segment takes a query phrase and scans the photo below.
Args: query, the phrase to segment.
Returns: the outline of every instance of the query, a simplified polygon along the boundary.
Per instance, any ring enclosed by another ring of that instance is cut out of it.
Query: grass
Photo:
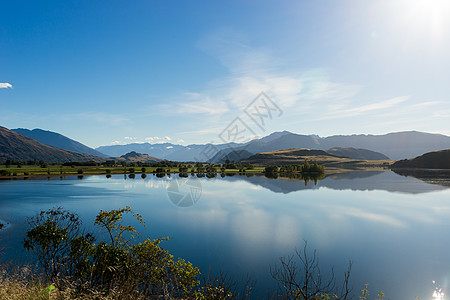
[[[12,165],[8,167],[4,165],[0,165],[0,171],[4,170],[9,171],[11,175],[0,176],[0,178],[14,178],[52,176],[61,176],[84,175],[131,174],[154,173],[158,167],[145,167],[146,171],[142,172],[140,167],[134,167],[134,172],[129,171],[130,167],[126,167],[118,166],[114,167],[106,166],[73,166],[49,165],[44,168],[34,165],[23,165],[19,167],[16,165]],[[264,173],[264,167],[256,167],[245,172],[249,173]],[[170,168],[165,166],[164,169],[166,173],[179,173],[179,169],[174,167]],[[238,173],[239,169],[226,169],[225,172]],[[217,168],[217,172],[220,173],[220,168]],[[190,167],[187,173],[191,173]],[[82,172],[78,173],[80,169]]]
[[[78,293],[70,287],[61,292],[50,283],[46,283],[45,279],[35,275],[30,267],[26,267],[16,268],[12,270],[7,270],[7,266],[3,265],[0,265],[0,299],[5,300],[46,300],[69,299],[103,300],[124,299],[141,299],[122,294],[114,290],[113,290],[107,295],[103,295],[95,291],[89,291],[86,293]]]

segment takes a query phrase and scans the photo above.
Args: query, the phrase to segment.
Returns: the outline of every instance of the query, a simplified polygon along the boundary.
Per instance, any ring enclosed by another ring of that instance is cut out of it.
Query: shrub
[[[78,169],[77,172],[78,174],[82,174],[85,172],[81,169]]]
[[[10,176],[11,174],[11,172],[7,170],[0,170],[0,176]]]
[[[278,167],[276,166],[267,166],[269,167],[265,167],[265,172],[266,174],[270,174],[277,173],[278,171]]]
[[[135,237],[139,234],[133,226],[123,225],[122,221],[124,214],[132,214],[140,223],[145,224],[141,216],[127,207],[119,210],[101,211],[97,216],[94,224],[107,233],[108,240],[95,243],[95,239],[92,234],[84,232],[80,218],[75,214],[59,208],[42,211],[36,216],[28,219],[28,224],[32,227],[27,231],[24,247],[36,255],[48,281],[55,283],[60,290],[67,288],[65,278],[70,278],[72,284],[78,292],[87,290],[108,295],[113,293],[125,296],[138,295],[142,298],[150,298],[161,297],[169,299],[178,298],[200,298],[196,288],[200,283],[198,278],[200,274],[199,270],[190,263],[180,259],[175,259],[168,251],[161,248],[160,244],[169,238],[154,239],[146,239],[140,243],[135,243]]]

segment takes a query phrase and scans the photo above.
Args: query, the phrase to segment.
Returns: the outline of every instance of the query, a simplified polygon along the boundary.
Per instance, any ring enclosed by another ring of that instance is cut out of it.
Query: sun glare
[[[422,31],[435,37],[439,37],[443,35],[445,30],[448,26],[448,21],[450,17],[450,0],[412,0],[404,2],[404,3],[408,17],[408,20],[412,27]]]

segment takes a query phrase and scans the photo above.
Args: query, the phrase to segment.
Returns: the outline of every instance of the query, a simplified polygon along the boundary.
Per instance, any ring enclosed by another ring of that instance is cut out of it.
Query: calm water
[[[99,210],[117,209],[127,205],[144,216],[148,229],[141,228],[144,236],[157,237],[168,236],[172,239],[163,245],[175,255],[189,260],[204,272],[221,270],[233,275],[238,279],[248,274],[257,282],[255,287],[261,291],[277,287],[270,275],[269,268],[277,263],[280,256],[292,254],[296,248],[302,248],[305,239],[311,249],[317,249],[323,271],[334,265],[336,274],[340,275],[346,268],[349,260],[353,261],[351,280],[355,291],[360,290],[367,281],[374,297],[376,290],[383,290],[389,299],[433,299],[434,280],[448,293],[450,286],[450,189],[444,180],[433,185],[414,178],[400,176],[390,172],[356,172],[331,176],[319,181],[316,186],[296,180],[272,179],[256,176],[251,177],[241,176],[207,179],[190,178],[176,194],[175,182],[184,183],[178,176],[160,178],[150,175],[144,180],[138,174],[135,179],[114,176],[108,179],[103,176],[85,176],[82,180],[72,177],[64,179],[6,180],[0,181],[0,219],[9,223],[5,230],[0,231],[0,245],[7,249],[2,259],[16,258],[26,260],[29,256],[20,246],[26,230],[24,219],[40,210],[60,206],[78,212],[86,225],[91,224]],[[177,203],[180,197],[189,194],[198,202],[188,207],[175,206],[171,199]],[[172,193],[170,199],[167,190],[168,184]]]

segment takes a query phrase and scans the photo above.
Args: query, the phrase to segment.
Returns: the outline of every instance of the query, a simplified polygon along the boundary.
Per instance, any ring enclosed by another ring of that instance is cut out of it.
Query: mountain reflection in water
[[[249,176],[226,176],[223,180],[234,181],[243,180],[252,184],[263,187],[273,192],[285,194],[301,190],[310,189],[317,189],[323,187],[338,190],[348,190],[361,191],[382,190],[390,192],[397,192],[415,194],[444,190],[450,187],[450,178],[429,177],[426,181],[420,178],[400,176],[392,171],[354,171],[329,175],[322,179],[317,180],[317,183],[310,181],[306,184],[303,180],[283,177],[279,177],[275,179],[268,178],[262,175]]]

